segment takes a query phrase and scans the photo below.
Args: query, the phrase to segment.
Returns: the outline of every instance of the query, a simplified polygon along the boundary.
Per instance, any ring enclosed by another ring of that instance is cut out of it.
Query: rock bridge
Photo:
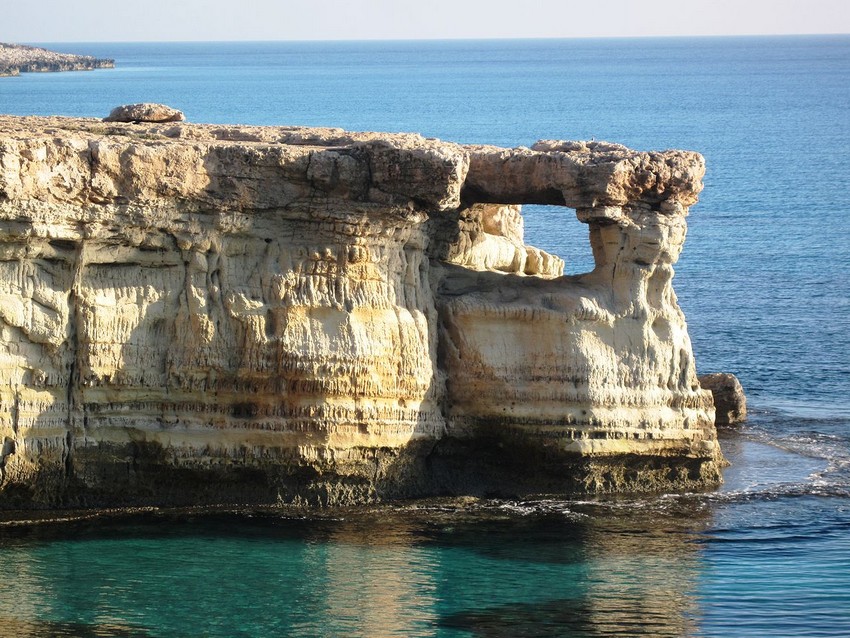
[[[405,134],[352,133],[336,129],[101,122],[89,119],[0,117],[0,435],[4,439],[0,501],[18,506],[297,502],[335,504],[438,494],[508,494],[688,488],[716,483],[723,460],[717,447],[711,394],[699,388],[688,332],[670,280],[687,232],[685,218],[702,187],[703,160],[696,152],[638,152],[603,142],[540,141],[529,149],[462,145]],[[520,204],[565,205],[587,226],[596,268],[582,276],[564,276],[562,259],[523,243]]]

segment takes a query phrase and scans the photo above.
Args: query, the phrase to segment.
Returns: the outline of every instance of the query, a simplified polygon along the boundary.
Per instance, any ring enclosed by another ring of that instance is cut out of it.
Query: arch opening
[[[574,210],[559,206],[525,204],[521,210],[524,227],[524,239],[525,243],[557,256],[564,260],[564,275],[584,274],[593,271],[595,264],[590,241],[588,225],[577,220]]]

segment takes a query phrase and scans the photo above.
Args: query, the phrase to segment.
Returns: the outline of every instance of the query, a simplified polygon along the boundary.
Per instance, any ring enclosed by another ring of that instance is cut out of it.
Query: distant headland
[[[0,43],[0,76],[15,76],[25,72],[45,72],[91,70],[101,68],[114,68],[114,59],[101,59],[90,56],[60,53],[41,48],[7,43]]]

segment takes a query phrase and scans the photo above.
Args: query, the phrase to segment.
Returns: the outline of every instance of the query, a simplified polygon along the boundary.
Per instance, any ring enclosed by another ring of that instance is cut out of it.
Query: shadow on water
[[[462,611],[443,617],[439,623],[441,627],[465,631],[475,636],[490,638],[504,638],[533,636],[537,637],[586,636],[598,635],[588,621],[591,616],[591,603],[586,600],[567,600],[547,601],[543,603],[503,605],[481,611]],[[623,635],[636,635],[630,631]]]
[[[681,636],[686,623],[673,619],[663,611],[654,614],[646,608],[627,609],[628,603],[624,602],[622,611],[611,611],[601,616],[594,601],[586,599],[563,599],[531,604],[524,603],[503,605],[482,611],[466,611],[448,615],[440,621],[440,626],[463,631],[482,638],[560,638],[566,636],[580,637],[603,636]]]

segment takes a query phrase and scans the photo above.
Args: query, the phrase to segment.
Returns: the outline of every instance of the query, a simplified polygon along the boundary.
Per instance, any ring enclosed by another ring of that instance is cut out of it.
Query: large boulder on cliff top
[[[179,122],[185,119],[183,112],[162,104],[150,103],[138,103],[136,104],[124,105],[114,108],[109,115],[102,121],[109,122],[151,122],[155,123],[170,122]]]

